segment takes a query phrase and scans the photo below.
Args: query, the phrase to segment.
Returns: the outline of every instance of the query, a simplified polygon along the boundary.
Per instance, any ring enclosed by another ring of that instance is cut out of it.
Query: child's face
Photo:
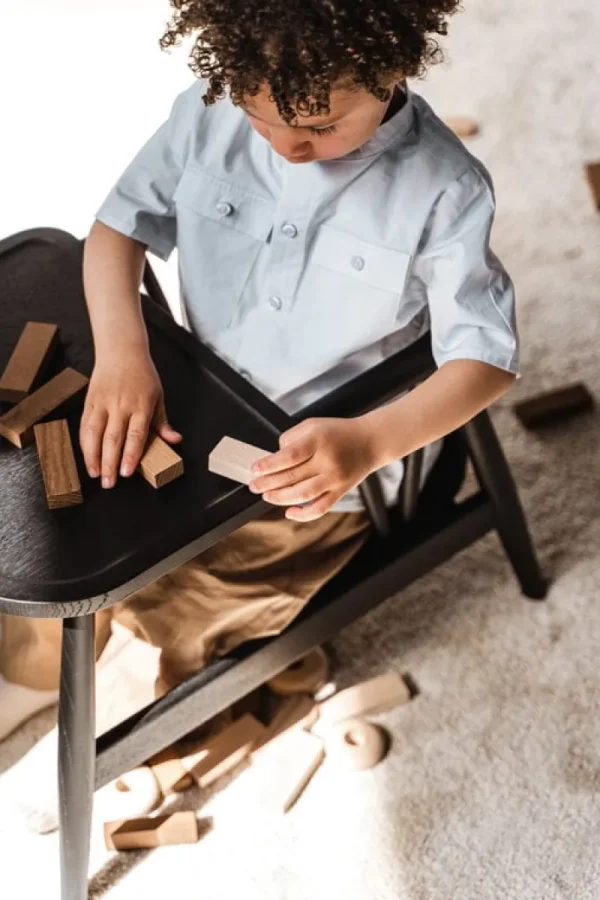
[[[366,90],[333,90],[330,96],[330,115],[311,117],[298,116],[297,125],[291,126],[281,119],[275,103],[269,99],[269,90],[265,87],[259,94],[248,99],[241,107],[246,113],[254,129],[269,142],[275,151],[291,163],[303,163],[340,158],[359,148],[370,139],[384,118],[389,102],[381,102]]]

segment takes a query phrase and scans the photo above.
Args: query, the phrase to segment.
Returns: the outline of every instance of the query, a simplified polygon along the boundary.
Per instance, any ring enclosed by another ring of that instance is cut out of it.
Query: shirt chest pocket
[[[272,229],[274,205],[271,201],[229,182],[213,177],[201,169],[191,168],[185,171],[174,193],[177,222],[177,241],[182,284],[186,286],[185,300],[189,318],[195,331],[208,339],[230,324],[238,307],[244,288],[261,250],[268,240]]]
[[[328,225],[322,225],[318,231],[312,247],[301,291],[302,307],[312,321],[313,327],[321,329],[327,340],[335,343],[337,355],[347,355],[381,339],[394,331],[411,259],[410,255],[392,248],[372,243]]]

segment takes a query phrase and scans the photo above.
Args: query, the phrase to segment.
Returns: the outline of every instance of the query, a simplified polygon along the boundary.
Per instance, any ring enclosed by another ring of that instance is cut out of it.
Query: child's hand
[[[89,475],[94,478],[101,475],[103,488],[110,488],[115,485],[118,473],[127,478],[136,471],[143,452],[151,424],[159,436],[169,443],[178,443],[182,437],[171,428],[167,421],[161,383],[147,350],[129,350],[97,360],[90,382],[81,424],[80,439],[84,459]]]
[[[249,487],[255,493],[261,493],[266,501],[275,505],[288,507],[285,517],[301,522],[316,520],[325,514],[344,495],[358,484],[377,467],[372,444],[372,437],[364,419],[315,418],[306,420],[280,436],[280,450],[253,465],[254,478]]]

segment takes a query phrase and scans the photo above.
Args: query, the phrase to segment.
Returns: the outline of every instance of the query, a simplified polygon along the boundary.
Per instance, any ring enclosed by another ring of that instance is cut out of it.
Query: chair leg
[[[59,708],[59,792],[61,879],[61,900],[88,900],[88,874],[95,763],[95,623],[93,615],[64,619]]]
[[[376,532],[382,537],[388,537],[390,532],[390,525],[389,518],[380,481],[377,473],[371,473],[359,486],[361,498],[370,517]]]
[[[484,411],[464,426],[463,430],[467,443],[469,454],[479,480],[495,507],[497,531],[525,595],[530,599],[543,600],[547,593],[547,581],[541,571],[512,475],[488,413]]]
[[[419,449],[404,459],[404,475],[400,490],[400,496],[399,500],[402,512],[403,521],[407,523],[412,521],[415,517],[418,505],[420,492],[424,457],[424,449]]]

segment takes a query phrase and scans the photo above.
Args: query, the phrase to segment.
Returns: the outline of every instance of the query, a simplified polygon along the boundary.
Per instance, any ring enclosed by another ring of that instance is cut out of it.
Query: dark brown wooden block
[[[594,408],[594,398],[583,383],[577,383],[560,389],[543,393],[515,405],[514,410],[520,422],[527,428],[532,428],[556,422],[581,412],[588,411]]]
[[[596,207],[600,212],[600,162],[586,164],[586,172],[589,184],[592,192]]]
[[[88,384],[88,378],[71,368],[66,368],[56,376],[5,414],[0,419],[0,434],[16,446],[22,448],[30,444],[33,439],[33,426],[68,399],[78,392]]]
[[[182,475],[184,470],[183,461],[179,455],[164,441],[156,435],[152,435],[149,440],[139,466],[139,472],[153,487],[160,488]]]
[[[57,342],[58,329],[56,325],[36,322],[28,322],[22,333],[0,380],[0,401],[18,403],[29,394],[38,375],[44,368]]]
[[[82,493],[67,421],[62,419],[33,426],[48,505],[52,509],[82,504]]]

